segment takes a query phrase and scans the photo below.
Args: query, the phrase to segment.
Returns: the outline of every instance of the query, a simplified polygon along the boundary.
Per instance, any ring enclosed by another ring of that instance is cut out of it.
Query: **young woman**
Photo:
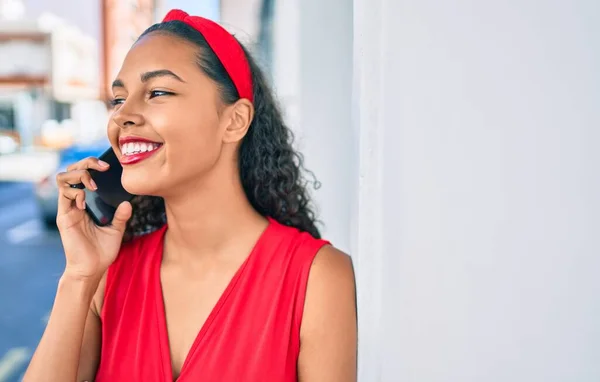
[[[291,145],[291,137],[260,70],[242,45],[230,34],[212,21],[173,9],[162,23],[150,27],[130,50],[113,85],[114,107],[107,131],[113,148],[123,166],[122,184],[131,193],[142,196],[120,205],[109,227],[94,226],[85,212],[84,191],[70,186],[83,183],[88,190],[96,190],[87,169],[106,171],[107,165],[94,158],[84,159],[57,177],[60,191],[57,221],[66,257],[66,267],[60,280],[49,323],[25,375],[25,381],[163,382],[168,381],[346,382],[356,380],[356,317],[354,277],[350,258],[320,238],[301,173],[301,158]]]

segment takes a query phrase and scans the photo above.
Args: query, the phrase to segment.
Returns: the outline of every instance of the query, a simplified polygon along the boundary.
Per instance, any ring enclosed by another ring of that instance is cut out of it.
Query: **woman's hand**
[[[57,223],[66,257],[66,263],[65,274],[79,278],[99,279],[115,259],[119,251],[126,225],[132,213],[132,205],[128,202],[123,202],[116,211],[111,225],[101,227],[97,226],[90,218],[85,211],[85,190],[71,187],[72,185],[83,184],[89,191],[96,191],[97,187],[87,169],[102,171],[107,171],[110,165],[95,158],[87,158],[68,167],[67,171],[57,175],[57,182],[59,193]]]

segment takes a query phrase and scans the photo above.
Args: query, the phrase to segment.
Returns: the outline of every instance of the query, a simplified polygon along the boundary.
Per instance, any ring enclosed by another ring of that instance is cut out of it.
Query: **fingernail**
[[[93,179],[90,179],[90,184],[95,191],[98,188],[96,184]]]
[[[82,203],[82,209],[86,209],[86,203],[84,200]]]
[[[101,160],[98,160],[98,164],[102,167],[109,167],[109,164]]]

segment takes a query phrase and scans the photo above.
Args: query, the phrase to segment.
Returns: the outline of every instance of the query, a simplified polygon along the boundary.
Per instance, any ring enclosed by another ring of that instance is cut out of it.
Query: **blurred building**
[[[2,128],[9,131],[18,137],[23,146],[65,144],[69,142],[54,142],[44,141],[43,131],[45,127],[52,129],[58,123],[65,121],[72,127],[74,123],[83,122],[73,120],[72,106],[98,99],[99,77],[97,42],[93,37],[83,34],[81,30],[59,17],[46,13],[35,18],[27,16],[26,12],[16,15],[6,11],[9,3],[18,4],[16,0],[4,1],[4,14],[0,14],[0,56],[11,58],[0,63],[0,108]],[[68,139],[68,134],[59,139]],[[65,126],[65,130],[73,130],[69,127]]]

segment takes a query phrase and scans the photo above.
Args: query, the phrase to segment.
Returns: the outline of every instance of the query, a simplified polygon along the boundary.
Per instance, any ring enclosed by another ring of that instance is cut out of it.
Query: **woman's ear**
[[[223,139],[225,143],[234,143],[239,141],[246,135],[254,116],[254,108],[252,103],[246,99],[240,99],[228,107],[226,112],[224,115],[226,124]]]

